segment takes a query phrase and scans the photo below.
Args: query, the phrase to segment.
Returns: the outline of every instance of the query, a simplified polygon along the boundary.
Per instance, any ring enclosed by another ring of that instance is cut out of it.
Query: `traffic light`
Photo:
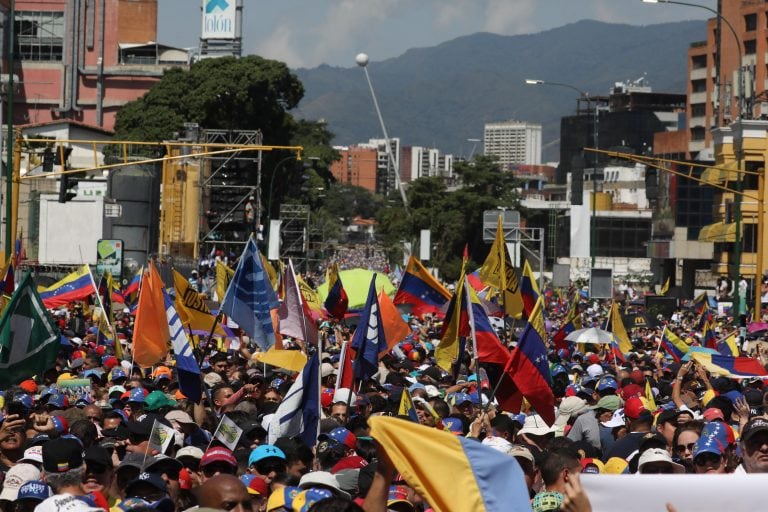
[[[62,174],[60,180],[60,184],[58,200],[59,203],[65,203],[70,200],[74,198],[77,194],[77,189],[78,179],[72,178],[67,174]],[[71,187],[74,190],[70,190]]]
[[[42,158],[42,168],[43,172],[49,173],[53,171],[54,161],[55,157],[53,152],[50,148],[46,148],[43,153]]]

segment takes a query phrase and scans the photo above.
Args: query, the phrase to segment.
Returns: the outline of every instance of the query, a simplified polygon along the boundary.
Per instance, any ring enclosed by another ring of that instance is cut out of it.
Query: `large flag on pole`
[[[263,351],[275,344],[275,335],[270,310],[278,307],[276,295],[261,264],[261,259],[252,235],[248,241],[239,261],[237,268],[221,305],[221,311],[226,314],[258,344]]]
[[[293,267],[291,260],[285,269],[283,276],[285,295],[284,299],[278,310],[280,334],[292,337],[313,345],[317,345],[318,334],[316,325],[309,314],[309,310],[304,300]]]
[[[418,316],[428,313],[440,313],[442,308],[451,298],[451,293],[435,279],[417,258],[411,256],[397,291],[393,300],[394,304],[411,304],[413,308],[413,313]]]
[[[355,350],[356,356],[353,366],[355,378],[363,380],[372,377],[378,370],[379,354],[388,349],[376,291],[376,277],[374,273],[370,286],[368,296],[363,314],[351,340],[351,348]]]
[[[524,306],[517,278],[509,258],[504,237],[501,214],[498,219],[496,236],[488,255],[479,272],[479,276],[482,281],[498,290],[502,296],[505,311],[510,316],[519,318],[524,310]]]
[[[187,326],[192,334],[207,336],[210,334],[216,320],[206,304],[204,296],[196,291],[185,277],[174,269],[172,273],[175,292],[175,299],[174,306],[183,325]],[[226,336],[227,334],[218,322],[214,330],[214,334],[220,336]]]
[[[83,300],[89,297],[94,291],[90,270],[87,265],[84,265],[77,270],[71,273],[52,285],[40,291],[40,296],[46,308],[53,308],[79,300]]]
[[[339,320],[343,319],[348,309],[348,298],[339,275],[338,263],[335,262],[326,273],[326,279],[328,283],[328,294],[324,303],[324,307],[330,316]]]
[[[618,304],[614,302],[609,313],[609,316],[605,330],[612,332],[618,341],[618,348],[622,354],[627,354],[633,351],[632,345],[622,320]]]
[[[539,288],[531,267],[526,258],[524,264],[521,282],[521,294],[524,306],[524,312],[527,318],[530,315],[540,294]]]
[[[160,362],[168,352],[168,343],[170,336],[163,293],[164,285],[154,264],[150,261],[148,265],[148,271],[143,278],[137,307],[133,338],[132,353],[133,358],[138,365],[145,368],[150,367]]]
[[[60,334],[48,314],[36,290],[30,272],[27,272],[11,298],[0,319],[0,387],[4,388],[36,375],[41,376],[43,372],[53,367],[60,344]]]
[[[315,446],[319,430],[320,408],[320,379],[319,356],[316,351],[310,358],[301,373],[294,382],[269,423],[268,434],[268,443],[273,444],[279,437],[287,437],[300,436],[307,446],[311,447]]]
[[[390,298],[382,288],[378,296],[378,300],[388,348],[391,349],[397,344],[405,339],[412,332],[410,326],[406,323]]]
[[[167,292],[163,289],[163,297],[171,342],[175,357],[180,391],[189,400],[194,403],[199,403],[202,397],[202,390],[201,372],[193,353],[186,333],[172,301]]]
[[[223,300],[224,296],[234,274],[234,270],[230,268],[222,262],[217,260],[215,265],[216,273],[215,271],[216,279],[216,295],[219,302]]]

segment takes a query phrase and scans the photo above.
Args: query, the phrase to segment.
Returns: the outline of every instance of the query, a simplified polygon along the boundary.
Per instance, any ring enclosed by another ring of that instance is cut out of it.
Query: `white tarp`
[[[581,474],[581,481],[591,503],[593,512],[666,512],[666,504],[671,503],[680,512],[722,511],[735,512],[752,512],[766,509],[766,499],[764,491],[768,485],[768,474],[744,475],[673,475],[669,474],[637,475],[595,475]]]

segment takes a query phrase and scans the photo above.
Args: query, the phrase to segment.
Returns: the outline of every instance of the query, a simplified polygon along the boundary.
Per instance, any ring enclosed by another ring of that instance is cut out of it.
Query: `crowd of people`
[[[194,404],[181,393],[173,359],[149,369],[133,366],[129,350],[119,360],[112,344],[101,337],[85,304],[75,304],[54,312],[64,339],[55,367],[3,390],[0,429],[0,506],[4,511],[157,510],[172,512],[196,508],[239,511],[431,511],[416,482],[405,480],[370,433],[369,418],[384,415],[412,421],[401,409],[403,393],[408,393],[421,425],[465,437],[508,455],[521,467],[533,511],[590,511],[589,499],[579,482],[579,474],[768,473],[768,401],[761,378],[739,380],[711,375],[695,362],[676,363],[659,346],[664,326],[693,346],[701,343],[698,312],[683,305],[657,326],[630,330],[633,351],[620,363],[607,345],[577,345],[549,351],[551,386],[556,402],[556,420],[551,426],[525,403],[521,411],[503,411],[496,407],[493,386],[483,379],[469,351],[451,373],[436,365],[434,355],[441,338],[442,315],[405,315],[412,333],[381,358],[377,374],[349,389],[337,387],[342,344],[353,332],[341,322],[324,320],[320,373],[322,411],[317,442],[312,446],[297,436],[269,441],[270,424],[298,372],[259,364],[253,357],[254,346],[240,333],[241,343],[202,339],[197,349],[205,392],[202,401]],[[578,315],[584,327],[604,325],[611,303],[581,299]],[[568,300],[554,300],[547,294],[547,333],[552,336],[569,317]],[[128,309],[117,315],[115,331],[129,349],[135,320]],[[243,430],[235,447],[228,447],[216,434],[225,417]],[[511,349],[522,333],[522,323],[506,322],[496,334]],[[732,329],[732,318],[715,317],[715,330],[723,335]],[[172,439],[162,439],[160,424],[173,430]],[[360,265],[356,256],[347,255],[346,265]],[[753,353],[765,365],[762,351]]]

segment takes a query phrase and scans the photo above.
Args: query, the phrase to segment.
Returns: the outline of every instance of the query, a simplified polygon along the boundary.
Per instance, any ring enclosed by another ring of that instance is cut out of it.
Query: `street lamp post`
[[[741,276],[741,200],[743,168],[742,170],[743,154],[742,148],[737,148],[736,154],[738,170],[733,205],[735,228],[735,234],[733,254],[733,264],[734,288],[733,299],[734,321],[740,313],[740,296],[738,286]],[[745,93],[742,56],[746,54],[746,50],[732,24],[719,11],[703,5],[673,0],[641,0],[645,3],[667,3],[703,9],[713,14],[728,27],[735,41],[738,53],[738,66],[737,70],[738,90],[738,112],[739,120],[744,119],[746,115],[751,118],[751,105],[750,112],[745,112]],[[756,276],[755,283],[759,282],[761,276]],[[754,313],[759,315],[759,310]],[[744,299],[746,305],[746,295]],[[755,285],[755,294],[757,290]]]
[[[356,57],[356,63],[363,69],[378,118],[385,140],[387,156],[390,164],[394,170],[395,174],[395,186],[399,191],[405,209],[408,214],[409,212],[405,190],[401,187],[399,161],[396,162],[392,152],[391,144],[378,103],[372,84],[367,68],[369,58],[367,54],[363,53],[359,53]]]
[[[597,181],[598,153],[595,151],[594,156],[592,178],[592,188],[590,226],[590,248],[591,268],[595,268],[596,250],[596,213]],[[577,92],[581,98],[589,102],[590,98],[588,93],[571,84],[535,79],[525,79],[526,85],[546,85],[563,87],[571,89]],[[598,107],[596,102],[593,112],[593,141],[596,150],[598,147]]]

